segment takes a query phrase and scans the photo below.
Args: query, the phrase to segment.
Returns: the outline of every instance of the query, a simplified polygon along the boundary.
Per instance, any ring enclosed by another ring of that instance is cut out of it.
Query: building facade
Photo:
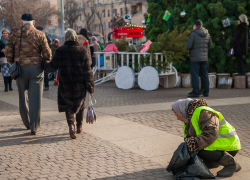
[[[147,13],[147,4],[146,0],[92,0],[94,1],[86,0],[64,0],[64,4],[65,10],[64,8],[66,18],[65,19],[65,29],[70,27],[78,32],[82,28],[86,28],[87,30],[92,32],[92,34],[99,35],[99,40],[107,42],[107,38],[108,34],[111,30],[112,27],[118,27],[115,25],[121,25],[121,24],[125,25],[138,26],[138,27],[143,26],[144,14]],[[116,21],[122,22],[125,14],[129,14],[132,16],[131,21],[127,24],[124,22],[120,24]],[[57,9],[60,14],[61,0],[51,0],[52,1],[57,2]],[[68,21],[67,18],[70,19],[70,18],[75,22],[73,23]],[[54,33],[60,33],[60,28]],[[141,39],[136,41],[142,41]],[[113,14],[111,13],[113,9]]]

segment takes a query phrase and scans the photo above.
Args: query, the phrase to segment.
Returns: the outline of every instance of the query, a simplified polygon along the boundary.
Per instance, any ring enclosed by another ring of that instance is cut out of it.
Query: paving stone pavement
[[[121,106],[130,105],[147,104],[167,102],[175,101],[181,98],[186,98],[188,93],[193,89],[189,88],[175,88],[167,89],[160,87],[154,91],[149,91],[141,90],[137,84],[133,89],[127,90],[118,89],[116,86],[114,81],[110,81],[102,84],[95,87],[95,91],[94,96],[98,102],[96,107],[104,107]],[[250,89],[210,89],[210,96],[206,99],[216,99],[234,97],[243,97],[250,96]],[[54,86],[50,80],[50,91],[45,91],[43,97],[48,99],[57,100],[57,86]]]
[[[166,110],[164,111],[157,111],[137,113],[132,113],[117,115],[115,116],[117,117],[135,122],[164,131],[183,137],[182,123],[176,119],[175,115],[173,114],[172,110]],[[241,105],[218,106],[211,106],[216,110],[222,113],[224,117],[230,124],[234,126],[241,140],[242,150],[238,153],[244,156],[250,157],[250,143],[249,132],[250,126],[249,122],[250,118],[250,104],[245,104]]]
[[[0,102],[0,116],[6,116],[17,115],[19,114],[19,110],[18,106],[15,106],[5,102],[1,101]]]
[[[30,136],[30,131],[24,129],[23,126],[18,126],[12,127],[4,126],[0,127],[0,134],[2,134],[0,138],[0,180],[15,179],[19,180],[26,179],[71,179],[69,180],[78,179],[162,179],[166,179],[166,170],[160,165],[144,157],[110,143],[99,138],[96,138],[86,133],[78,134],[78,138],[74,140],[69,139],[68,128],[66,122],[56,121],[57,122],[43,123],[38,135],[34,136]]]
[[[0,126],[0,180],[15,179],[19,180],[26,179],[44,179],[48,180],[53,179],[89,179],[103,180],[124,179],[146,179],[155,180],[168,179],[169,175],[163,166],[145,157],[87,133],[79,134],[76,140],[70,140],[66,121],[56,121],[51,119],[49,122],[42,122],[39,134],[35,136],[31,136],[29,130],[25,130],[23,125],[14,125],[10,126],[4,125]],[[160,88],[155,91],[146,91],[142,90],[137,86],[130,90],[125,90],[117,89],[113,81],[95,87],[95,97],[98,103],[96,107],[106,107],[157,103],[175,101],[181,98],[185,98],[187,94],[191,89],[180,88],[166,89]],[[120,118],[138,123],[177,135],[182,137],[182,126],[169,109],[165,111],[156,111],[140,113],[129,113],[115,116]],[[244,105],[221,106],[214,106],[213,108],[223,113],[226,119],[236,128],[237,132],[240,137],[243,149],[239,153],[244,156],[250,157],[248,132],[250,127],[248,120],[250,116],[250,104],[242,104]],[[225,90],[212,88],[209,99],[239,97],[245,97],[250,95],[249,89],[233,89]],[[18,105],[14,106],[0,100],[0,115],[5,116],[18,115]],[[57,86],[53,86],[53,81],[50,81],[50,90],[44,92],[43,97],[57,101]],[[14,91],[18,91],[14,82],[13,82]],[[3,85],[0,78],[0,87],[3,87]]]

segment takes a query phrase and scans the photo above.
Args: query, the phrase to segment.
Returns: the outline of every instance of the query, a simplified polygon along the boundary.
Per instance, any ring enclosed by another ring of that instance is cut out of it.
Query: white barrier
[[[139,69],[139,71],[143,68],[140,64],[140,57],[143,56],[150,56],[150,65],[152,65],[152,54],[148,53],[130,52],[117,52],[119,53],[113,52],[95,52],[95,53],[97,57],[96,68],[96,72],[103,73],[109,73],[110,74],[102,78],[95,81],[96,85],[97,85],[115,78],[114,76],[120,67],[125,66],[129,66],[130,62],[132,65],[132,70],[135,72],[135,63],[137,61]],[[175,87],[177,83],[178,75],[177,71],[172,65],[172,63],[169,63],[166,72],[162,72],[158,74],[159,76],[159,82],[162,87],[167,88]],[[156,60],[160,59],[163,63],[164,59],[166,63],[166,61],[163,54],[161,53],[154,53],[153,56],[154,54]],[[118,61],[117,56],[119,54],[121,58],[120,64],[118,64]],[[101,55],[103,58],[103,66],[101,66]],[[136,76],[138,76],[138,73],[135,73],[135,75]],[[137,58],[134,56],[138,55],[138,57]]]

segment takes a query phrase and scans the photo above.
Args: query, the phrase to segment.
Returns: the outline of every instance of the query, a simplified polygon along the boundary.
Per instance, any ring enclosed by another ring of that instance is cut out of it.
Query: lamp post
[[[64,0],[61,0],[61,32],[63,38],[65,32],[64,23]]]

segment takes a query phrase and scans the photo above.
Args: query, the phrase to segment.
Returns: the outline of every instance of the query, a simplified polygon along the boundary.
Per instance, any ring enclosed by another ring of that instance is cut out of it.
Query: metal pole
[[[63,37],[65,33],[64,22],[64,0],[61,0],[61,29],[62,27],[61,31],[62,37]]]

